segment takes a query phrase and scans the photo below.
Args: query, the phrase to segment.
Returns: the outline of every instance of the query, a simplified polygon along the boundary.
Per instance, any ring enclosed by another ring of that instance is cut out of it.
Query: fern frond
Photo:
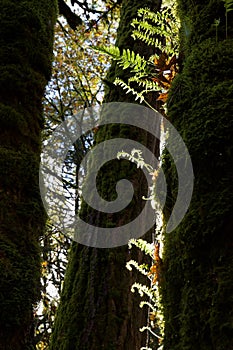
[[[145,285],[143,285],[139,283],[136,282],[132,285],[131,290],[134,293],[136,289],[142,298],[145,294],[146,295],[150,298],[151,298],[151,289],[149,288]]]
[[[144,332],[146,330],[147,330],[154,336],[159,339],[162,339],[162,337],[158,335],[153,331],[152,330],[150,327],[146,326],[143,327],[139,329],[141,330],[139,331]]]
[[[116,60],[119,59],[120,59],[121,55],[120,50],[119,48],[113,45],[109,45],[111,46],[97,46],[95,47],[91,46],[91,48],[95,51],[105,54],[106,54]]]
[[[151,165],[146,163],[142,155],[142,151],[137,149],[132,149],[131,153],[126,152],[122,150],[122,151],[117,153],[117,159],[125,158],[129,160],[137,165],[137,168],[141,168],[141,169],[145,168],[148,172],[152,171],[153,169]]]
[[[143,252],[147,255],[150,255],[152,259],[153,258],[154,248],[154,244],[149,243],[146,241],[142,239],[137,239],[139,240],[133,239],[131,239],[128,244],[129,248],[130,249],[131,249],[133,245],[140,249]]]
[[[135,54],[135,52],[130,50],[131,49],[123,49],[122,53],[121,53],[119,48],[113,45],[110,46],[106,46],[92,47],[92,49],[101,53],[106,54],[109,56],[114,60],[118,61],[119,66],[120,66],[124,69],[126,69],[130,67],[132,70],[132,72],[138,72],[142,71],[146,68],[148,63],[146,59],[138,54]]]
[[[139,9],[138,12],[138,18],[133,20],[132,25],[134,29],[132,34],[133,38],[137,38],[145,42],[149,45],[153,46],[162,51],[166,45],[166,51],[168,55],[174,55],[178,50],[178,44],[179,30],[180,24],[175,15],[175,7],[171,5],[171,7],[163,9],[163,11],[155,13],[151,11],[147,8]]]
[[[142,309],[143,306],[148,306],[149,308],[150,309],[155,312],[157,311],[157,307],[156,307],[149,302],[147,301],[141,301],[139,305]]]
[[[158,47],[158,48],[162,46],[162,43],[156,38],[152,35],[149,35],[145,33],[140,31],[139,29],[134,29],[132,33],[132,36],[135,40],[138,39],[142,41],[151,46]]]
[[[130,82],[134,82],[138,83],[138,86],[143,87],[145,92],[154,91],[161,91],[161,87],[159,87],[158,83],[148,79],[141,80],[139,79],[129,79],[129,84]]]
[[[144,97],[143,95],[144,91],[140,92],[138,92],[123,81],[122,79],[116,78],[114,82],[115,85],[119,85],[120,86],[125,90],[126,90],[126,94],[131,93],[136,96],[135,100],[140,100],[140,104],[141,103],[144,101]]]
[[[132,72],[139,72],[145,70],[146,67],[148,63],[146,59],[138,54],[135,54],[135,52],[130,50],[131,49],[123,49],[122,54],[121,53],[119,48],[115,46],[111,45],[111,46],[92,47],[94,50],[112,57],[112,59],[118,61],[119,67],[120,65],[123,69],[132,68]]]
[[[132,36],[135,40],[138,39],[146,43],[147,45],[152,46],[161,51],[163,51],[165,47],[163,42],[161,42],[158,38],[154,37],[135,29],[132,34]],[[178,44],[176,43],[174,44],[170,35],[167,38],[166,49],[166,53],[170,56],[172,56],[177,53]]]
[[[137,72],[144,71],[147,66],[147,60],[146,60],[138,54],[135,54],[134,51],[132,51],[128,49],[123,49],[123,52],[120,58],[118,58],[119,64],[121,66],[125,69],[130,67],[132,70],[132,72]]]
[[[149,269],[147,265],[143,264],[139,265],[135,260],[131,260],[127,262],[126,267],[129,271],[132,271],[132,266],[133,266],[140,272],[144,275],[147,276],[149,271]]]
[[[225,8],[227,13],[231,11],[233,11],[233,0],[222,0],[224,3]]]
[[[135,26],[136,24],[139,31],[144,31],[144,33],[150,36],[157,35],[169,36],[170,34],[170,33],[166,28],[164,25],[160,26],[157,26],[150,24],[146,21],[140,22],[142,21],[134,20],[133,25]]]
[[[142,8],[138,10],[138,17],[142,18],[142,21],[148,20],[148,19],[154,23],[155,24],[165,19],[173,14],[172,7],[167,8],[169,7],[163,9],[163,11],[154,12],[150,10],[150,9],[146,7],[147,8]]]

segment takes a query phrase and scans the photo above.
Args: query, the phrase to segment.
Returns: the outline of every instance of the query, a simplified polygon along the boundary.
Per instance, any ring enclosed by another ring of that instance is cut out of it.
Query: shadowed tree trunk
[[[109,249],[100,249],[87,247],[74,243],[71,249],[60,305],[55,323],[50,349],[55,350],[97,350],[101,349],[112,350],[139,350],[141,346],[145,345],[145,334],[139,332],[139,328],[146,324],[147,311],[139,308],[139,299],[131,294],[130,290],[135,279],[139,281],[137,274],[131,274],[125,269],[126,261],[133,258],[139,262],[142,258],[138,252],[130,256],[127,246]],[[111,228],[123,225],[137,216],[143,208],[142,196],[147,194],[147,188],[142,173],[138,173],[132,163],[121,161],[113,161],[105,166],[98,175],[98,189],[102,197],[107,200],[112,200],[116,198],[115,186],[118,180],[122,178],[130,179],[134,185],[137,195],[133,202],[126,211],[120,214],[106,215],[95,212],[83,204],[80,214],[85,221],[92,217],[92,224]],[[131,35],[132,31],[131,20],[136,17],[138,8],[147,7],[155,11],[161,7],[161,1],[146,0],[146,1],[123,0],[116,45],[121,48],[129,48],[143,55],[147,58],[153,53],[153,49],[141,42],[134,41]],[[124,125],[114,124],[113,125],[100,127],[96,135],[96,144],[100,143],[105,140],[118,137],[135,139],[151,149],[154,154],[158,155],[158,141],[141,129],[129,128]],[[113,62],[107,77],[108,84],[104,102],[134,102],[134,98],[126,95],[124,91],[112,84],[116,76],[125,79],[130,73],[121,69]],[[155,106],[156,102],[156,95],[154,94],[149,102]]]
[[[168,117],[180,133],[187,145],[192,159],[195,177],[193,198],[188,213],[176,230],[166,235],[165,242],[163,283],[162,287],[165,316],[165,337],[164,350],[216,350],[233,349],[233,222],[232,218],[233,208],[233,168],[232,164],[233,150],[232,136],[233,132],[233,20],[232,12],[228,12],[228,35],[226,39],[225,9],[222,1],[178,1],[182,28],[181,33],[181,49],[184,54],[183,71],[175,78],[168,103]],[[175,186],[175,170],[166,159],[166,174],[170,176],[170,185]],[[217,28],[212,25],[217,18],[221,20]],[[172,207],[172,203],[167,202],[167,209]],[[168,209],[165,217],[170,215]]]
[[[45,87],[50,75],[52,58],[53,28],[56,18],[56,1],[18,1],[1,1],[0,30],[0,137],[0,350],[20,350],[33,349],[33,306],[38,300],[40,296],[40,253],[38,241],[39,236],[42,235],[45,222],[45,216],[40,197],[38,172],[39,168],[41,145],[40,133],[43,125],[42,112],[42,99]]]

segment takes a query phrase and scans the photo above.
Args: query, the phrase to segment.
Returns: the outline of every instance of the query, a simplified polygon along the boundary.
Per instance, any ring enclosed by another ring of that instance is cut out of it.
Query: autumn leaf
[[[48,264],[48,262],[47,261],[43,261],[42,264],[41,264],[43,268],[46,268]]]
[[[149,317],[150,321],[154,321],[156,318],[156,312],[150,312]]]
[[[157,72],[156,76],[151,78],[152,80],[153,81],[157,83],[160,87],[167,91],[163,92],[160,93],[158,99],[157,97],[157,101],[162,101],[164,104],[167,100],[168,96],[168,90],[170,89],[173,80],[177,72],[177,59],[175,55],[171,58],[169,59],[168,55],[164,52],[163,51],[159,57],[155,57],[154,62]]]
[[[167,100],[168,96],[168,92],[164,93],[161,93],[157,99],[157,101],[161,101],[165,103]]]

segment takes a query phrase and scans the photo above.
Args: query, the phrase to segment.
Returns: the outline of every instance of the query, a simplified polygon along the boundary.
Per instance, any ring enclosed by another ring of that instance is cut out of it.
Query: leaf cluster
[[[163,338],[164,326],[160,301],[158,272],[161,260],[159,256],[159,245],[150,244],[144,240],[140,239],[138,240],[130,240],[129,245],[130,250],[133,244],[134,245],[144,252],[152,257],[152,265],[150,268],[144,264],[139,264],[135,261],[131,260],[127,263],[126,267],[131,271],[133,266],[138,271],[149,279],[151,285],[136,282],[132,285],[131,290],[133,293],[137,291],[141,297],[145,298],[147,299],[140,302],[140,307],[148,307],[148,324],[140,329],[141,332],[147,331],[153,337],[148,337],[150,345],[157,346],[156,349],[163,349],[161,344]],[[144,347],[141,349],[149,349],[148,347]]]
[[[228,12],[233,11],[233,0],[221,0],[224,2],[224,6],[226,10],[226,13],[230,13]]]
[[[174,5],[166,7],[162,10],[158,12],[153,12],[146,8],[139,9],[138,14],[138,18],[133,20],[132,25],[134,29],[132,35],[135,40],[137,39],[141,40],[154,47],[160,52],[164,51],[165,46],[166,48],[166,53],[170,56],[176,55],[178,48],[178,44],[179,22],[177,18]]]
[[[138,39],[154,47],[154,54],[148,60],[139,54],[129,49],[120,50],[119,48],[112,45],[108,47],[104,46],[98,47],[94,47],[94,50],[107,55],[117,62],[118,66],[130,71],[130,76],[127,81],[123,80],[118,77],[115,79],[114,84],[119,86],[126,90],[126,93],[130,93],[135,96],[135,100],[139,100],[142,104],[149,92],[160,92],[159,100],[166,103],[168,89],[178,70],[178,50],[179,42],[178,38],[179,28],[179,22],[176,17],[174,5],[169,6],[171,7],[166,7],[160,12],[155,13],[146,8],[138,10],[138,18],[134,19],[132,23],[133,28],[132,36],[135,40]]]

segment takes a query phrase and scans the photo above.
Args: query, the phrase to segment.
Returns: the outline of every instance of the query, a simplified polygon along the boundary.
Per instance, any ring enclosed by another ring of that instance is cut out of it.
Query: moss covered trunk
[[[233,185],[233,167],[232,163],[233,151],[232,135],[233,131],[233,12],[228,12],[228,33],[226,39],[225,9],[222,1],[205,1],[178,1],[182,27],[181,35],[184,58],[183,69],[174,82],[168,103],[168,114],[171,121],[180,133],[187,145],[193,162],[195,178],[193,198],[188,213],[176,230],[166,235],[165,240],[163,285],[162,287],[165,316],[165,339],[164,350],[218,350],[233,349]],[[170,177],[170,185],[175,185],[175,169],[170,166],[167,159],[166,170]],[[166,217],[170,216],[168,209],[172,207],[171,200],[167,205]],[[216,19],[221,21],[216,29],[213,25]]]
[[[50,75],[52,54],[53,34],[53,27],[56,16],[56,1],[1,1],[0,28],[0,166],[0,350],[20,350],[33,349],[33,306],[38,300],[40,296],[40,255],[38,239],[43,232],[45,217],[40,198],[38,173],[41,147],[40,133],[43,125],[42,112],[42,99],[47,81]]]
[[[110,350],[139,350],[141,346],[145,345],[145,334],[139,332],[139,328],[146,324],[147,312],[139,308],[139,299],[129,291],[135,279],[139,280],[138,276],[129,273],[125,267],[126,261],[132,258],[127,246],[109,249],[99,249],[87,247],[74,243],[71,250],[60,305],[57,316],[50,348],[52,350],[97,350],[101,349]],[[147,191],[143,178],[142,173],[138,174],[133,165],[127,161],[113,161],[106,165],[98,177],[100,195],[107,200],[115,200],[115,185],[120,178],[126,178],[131,180],[137,193],[136,198],[126,211],[112,215],[100,215],[100,213],[93,213],[90,208],[83,206],[81,214],[84,219],[92,217],[92,223],[104,227],[115,227],[123,225],[137,216],[143,205],[141,198]],[[122,5],[121,18],[117,35],[117,45],[121,48],[129,48],[139,52],[146,57],[152,54],[152,49],[140,42],[135,42],[131,36],[132,31],[131,20],[137,16],[137,9],[146,6],[155,11],[161,6],[160,1],[145,0],[145,1],[123,0]],[[96,138],[97,143],[114,137],[131,138],[143,143],[155,153],[158,153],[158,142],[142,130],[114,124],[99,128]],[[105,102],[119,101],[124,102],[134,102],[134,98],[126,95],[124,91],[111,84],[117,76],[124,79],[129,72],[123,71],[113,63],[107,77],[109,82],[105,97]],[[135,260],[140,261],[142,257],[133,252]],[[157,96],[153,95],[150,102],[155,104]]]

